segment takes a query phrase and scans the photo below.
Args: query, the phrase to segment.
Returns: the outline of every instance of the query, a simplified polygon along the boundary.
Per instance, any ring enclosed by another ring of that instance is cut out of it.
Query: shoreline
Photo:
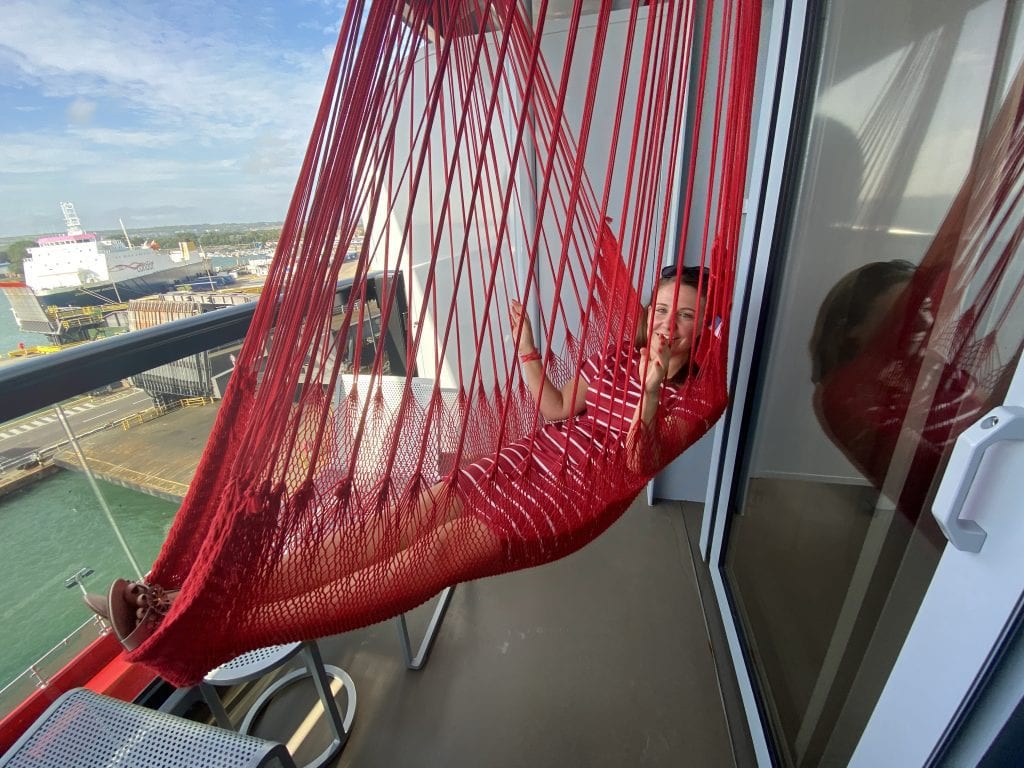
[[[61,468],[51,461],[37,463],[29,468],[9,470],[0,476],[0,501],[9,495],[28,487],[58,472]]]

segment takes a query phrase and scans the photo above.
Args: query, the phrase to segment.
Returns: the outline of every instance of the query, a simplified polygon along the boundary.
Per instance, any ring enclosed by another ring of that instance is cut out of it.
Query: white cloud
[[[53,172],[66,172],[70,169],[102,162],[103,155],[93,150],[85,149],[78,143],[58,134],[46,135],[25,132],[5,135],[0,145],[0,174],[26,174],[32,176]]]
[[[69,135],[85,142],[97,145],[104,145],[122,148],[163,148],[190,141],[189,137],[183,136],[180,132],[151,130],[121,130],[105,128],[85,128],[75,127],[68,131]]]
[[[292,52],[286,57],[213,29],[202,39],[168,26],[135,5],[116,9],[90,2],[72,6],[57,0],[29,3],[16,0],[4,10],[4,25],[0,25],[0,44],[22,78],[52,97],[78,97],[111,100],[202,133],[208,120],[227,121],[241,128],[292,127],[296,110],[307,115],[322,87],[324,68],[318,51]]]
[[[288,147],[284,141],[278,137],[265,135],[252,143],[250,150],[241,167],[247,172],[259,175],[289,172],[289,176],[295,176],[296,167]]]
[[[80,194],[82,200],[106,188],[127,202],[152,202],[151,207],[195,182],[210,205],[226,212],[236,194],[238,203],[269,218],[282,217],[314,119],[328,64],[318,39],[290,49],[272,26],[296,11],[291,6],[250,10],[249,4],[180,0],[172,6],[123,0],[4,0],[0,30],[0,83],[18,89],[20,105],[9,112],[15,123],[0,124],[0,186],[13,182],[26,191],[18,206],[0,211],[0,232],[24,232],[26,206]],[[67,117],[67,124],[28,128],[28,115],[59,106]],[[27,194],[28,185],[52,185],[37,195]],[[36,94],[34,101],[21,94]]]
[[[67,107],[67,114],[69,122],[73,124],[85,125],[91,122],[96,111],[97,105],[94,101],[81,98],[77,98]]]

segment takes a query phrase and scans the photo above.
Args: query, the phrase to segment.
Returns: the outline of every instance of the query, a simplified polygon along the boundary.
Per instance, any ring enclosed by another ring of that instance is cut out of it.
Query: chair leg
[[[219,726],[229,730],[236,730],[236,729],[229,717],[217,692],[213,686],[202,681],[198,686],[203,698]]]
[[[322,702],[339,748],[345,744],[349,734],[340,714],[318,646],[315,641],[310,641],[303,644],[303,654],[305,658],[307,668]],[[350,688],[348,692],[349,697],[353,699],[349,705],[354,712],[354,688]]]
[[[420,670],[425,666],[434,642],[436,638],[448,607],[455,587],[451,585],[442,590],[415,657],[413,654],[405,614],[400,614],[396,619],[400,641],[402,646],[407,668],[411,670]]]
[[[321,754],[301,768],[322,768],[337,756],[348,739],[355,713],[357,701],[354,683],[348,673],[337,667],[324,664],[315,640],[301,644],[305,667],[293,670],[277,680],[263,691],[247,713],[239,729],[242,734],[251,733],[254,723],[264,708],[279,691],[307,677],[311,677],[326,712],[332,735],[332,741]],[[330,677],[339,680],[346,690],[347,702],[344,719],[341,715],[329,682]]]

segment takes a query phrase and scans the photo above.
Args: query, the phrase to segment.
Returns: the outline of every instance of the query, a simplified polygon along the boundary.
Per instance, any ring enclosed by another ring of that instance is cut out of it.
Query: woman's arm
[[[512,300],[510,308],[510,319],[514,330],[522,326],[518,347],[524,378],[531,392],[540,399],[540,412],[546,419],[554,421],[565,419],[584,410],[588,384],[578,374],[560,390],[551,383],[544,371],[540,354],[536,350],[530,321],[519,302]]]
[[[636,409],[627,438],[627,465],[631,471],[641,474],[646,474],[657,470],[661,465],[661,447],[655,433],[654,422],[658,410],[663,383],[667,375],[670,353],[669,342],[662,334],[655,334],[651,341],[650,352],[647,348],[641,349],[640,373],[643,380],[643,392]]]

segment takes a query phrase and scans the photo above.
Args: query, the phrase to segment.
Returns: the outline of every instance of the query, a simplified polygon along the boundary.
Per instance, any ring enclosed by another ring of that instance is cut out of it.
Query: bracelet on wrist
[[[535,349],[529,352],[520,354],[519,357],[521,363],[527,363],[541,359],[541,354]]]

